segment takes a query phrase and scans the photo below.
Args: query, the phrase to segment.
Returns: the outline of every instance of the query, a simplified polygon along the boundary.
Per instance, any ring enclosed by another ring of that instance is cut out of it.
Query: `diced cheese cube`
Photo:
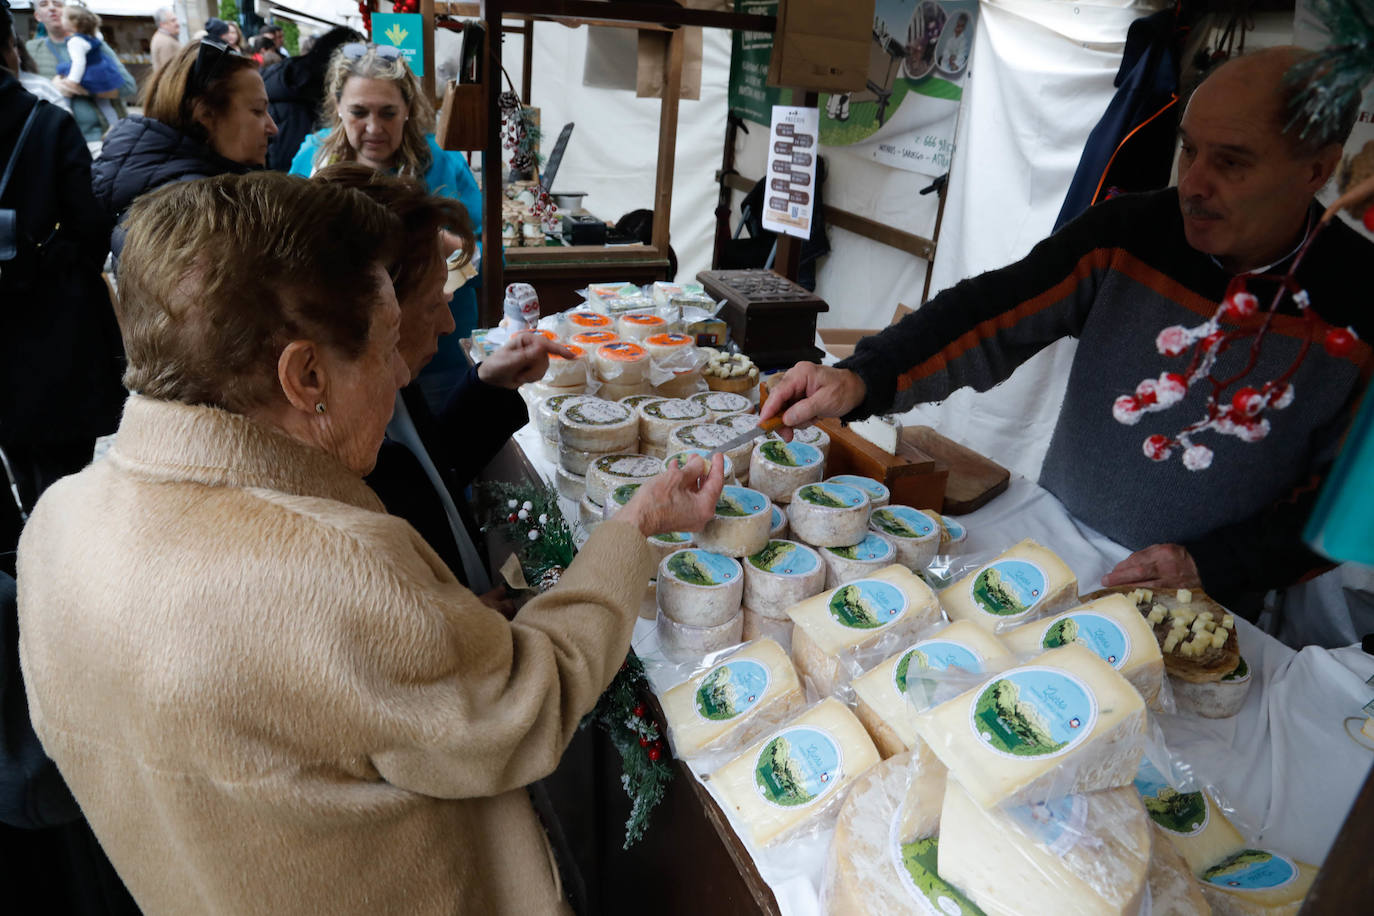
[[[1162,622],[1165,616],[1164,609],[1160,606],[1156,605],[1150,612],[1147,619],[1152,625],[1157,624]]]
[[[1188,589],[1179,589],[1176,594],[1177,601],[1182,605],[1190,604],[1192,600],[1192,592]]]
[[[1223,648],[1228,638],[1228,633],[1224,629],[1212,632],[1211,644],[1213,648]]]
[[[1222,620],[1221,626],[1226,629],[1232,629],[1234,626],[1234,617],[1230,614],[1226,614]]]
[[[717,746],[745,743],[777,722],[788,718],[805,703],[805,696],[791,661],[777,643],[767,638],[747,644],[707,670],[664,693],[661,700],[675,754],[685,759]]]
[[[1132,783],[1143,751],[1139,741],[1145,730],[1145,706],[1139,693],[1114,669],[1090,650],[1075,644],[1050,651],[916,717],[916,731],[981,805],[1026,804],[1059,795],[1089,792]]]
[[[950,618],[973,620],[991,631],[1011,626],[1076,603],[1077,581],[1071,569],[1051,551],[1029,539],[1022,541],[940,593],[940,601]]]
[[[844,787],[881,760],[857,717],[833,697],[818,704],[770,734],[709,776],[709,784],[737,829],[757,846],[766,846],[825,810],[829,802],[842,796]]]

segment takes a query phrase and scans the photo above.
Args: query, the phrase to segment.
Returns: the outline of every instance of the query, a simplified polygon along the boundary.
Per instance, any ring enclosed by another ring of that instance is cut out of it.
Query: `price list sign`
[[[763,228],[803,238],[810,238],[815,202],[816,157],[818,153],[819,113],[817,108],[773,106],[769,143],[766,191],[764,197]]]

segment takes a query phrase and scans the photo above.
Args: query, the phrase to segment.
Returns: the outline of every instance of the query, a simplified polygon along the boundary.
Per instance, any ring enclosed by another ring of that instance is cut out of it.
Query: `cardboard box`
[[[862,338],[878,332],[874,330],[846,328],[821,328],[818,333],[826,350],[838,359],[843,359],[852,354],[858,341]],[[915,310],[899,303],[894,311],[890,324],[894,324]]]
[[[859,0],[855,3],[836,3],[831,0],[781,0],[767,82],[770,86],[793,87],[820,92],[864,90],[867,86],[875,0]]]

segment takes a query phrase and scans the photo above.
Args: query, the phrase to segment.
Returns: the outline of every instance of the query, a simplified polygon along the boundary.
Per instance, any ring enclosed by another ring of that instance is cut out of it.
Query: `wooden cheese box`
[[[749,269],[740,270],[703,271],[696,276],[707,294],[726,303],[717,315],[729,325],[731,336],[742,352],[752,358],[761,369],[786,368],[802,360],[820,361],[824,353],[815,346],[817,314],[829,310],[825,301],[803,287],[770,270]]]

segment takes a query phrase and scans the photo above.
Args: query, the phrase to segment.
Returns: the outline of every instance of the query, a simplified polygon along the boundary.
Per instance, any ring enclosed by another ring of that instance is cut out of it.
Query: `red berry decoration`
[[[1171,451],[1168,437],[1156,433],[1147,438],[1143,444],[1143,450],[1146,456],[1155,461],[1163,461],[1169,457]]]
[[[1226,349],[1226,336],[1224,332],[1216,331],[1208,335],[1202,340],[1201,344],[1203,351],[1210,351],[1215,350],[1218,354]]]
[[[519,516],[515,513],[512,513],[507,516],[507,521],[511,523],[515,522]]]
[[[1324,347],[1329,354],[1335,357],[1344,357],[1349,355],[1352,351],[1357,338],[1353,330],[1345,327],[1328,331],[1325,336]]]
[[[662,756],[662,751],[659,745],[654,745],[648,749],[648,756],[650,761],[657,762]]]
[[[1367,230],[1374,233],[1374,205],[1370,205],[1364,212],[1362,219],[1363,224]]]
[[[647,711],[646,707],[643,703],[639,703],[632,709],[633,715],[637,718],[643,718]]]
[[[643,735],[640,735],[638,739],[639,745],[642,747],[648,747],[650,744],[650,739]]]
[[[1240,389],[1232,396],[1232,408],[1235,413],[1244,417],[1252,417],[1256,415],[1262,410],[1264,401],[1263,396],[1255,388],[1246,386]]]

